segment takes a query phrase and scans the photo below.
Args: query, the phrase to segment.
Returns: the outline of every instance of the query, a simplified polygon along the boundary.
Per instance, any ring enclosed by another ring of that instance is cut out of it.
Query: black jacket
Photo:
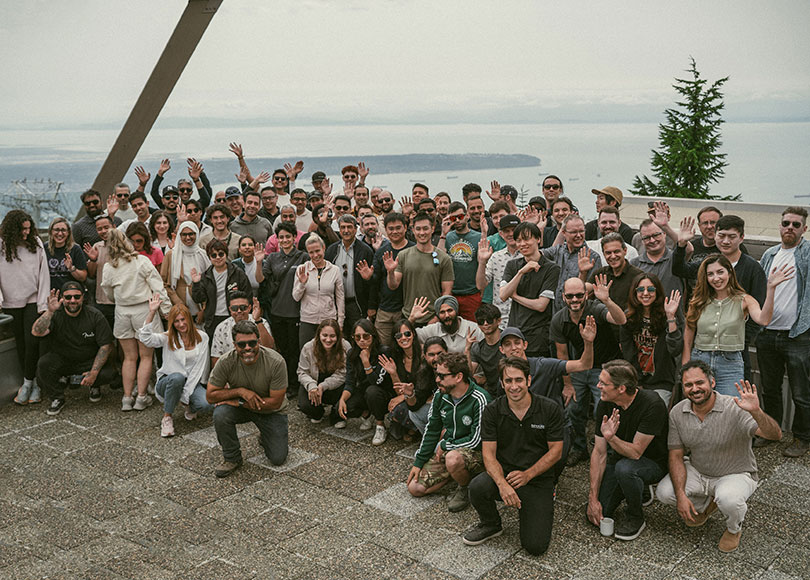
[[[371,284],[371,280],[368,281],[364,280],[357,270],[357,265],[362,261],[371,266],[374,260],[374,250],[364,242],[360,240],[356,240],[354,244],[353,258],[354,262],[354,266],[353,271],[348,274],[353,276],[355,295],[362,317],[366,316],[369,304],[369,297]],[[325,252],[325,259],[334,264],[338,254],[339,248],[344,242],[341,239],[328,247]]]
[[[217,295],[216,282],[214,276],[214,267],[210,266],[203,274],[201,280],[192,284],[191,293],[192,299],[198,303],[205,303],[204,322],[205,331],[209,337],[213,337]],[[226,288],[225,292],[226,298],[233,292],[237,290],[246,293],[250,303],[253,295],[252,288],[246,274],[231,263],[227,263],[227,269]]]

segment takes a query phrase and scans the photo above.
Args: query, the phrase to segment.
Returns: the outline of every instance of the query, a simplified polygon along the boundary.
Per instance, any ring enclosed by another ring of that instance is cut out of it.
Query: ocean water
[[[133,165],[145,165],[154,175],[160,158],[169,157],[174,165],[167,178],[170,182],[185,175],[185,158],[191,156],[206,161],[233,159],[233,171],[219,171],[208,176],[217,187],[235,182],[236,160],[228,150],[229,141],[241,142],[252,171],[275,169],[255,161],[260,158],[296,159],[329,156],[350,156],[360,161],[372,154],[491,153],[527,154],[539,157],[541,166],[491,170],[405,172],[378,174],[371,163],[369,183],[390,189],[397,198],[409,194],[414,181],[426,182],[432,193],[446,191],[458,199],[463,184],[476,181],[486,190],[493,179],[525,189],[529,196],[539,195],[543,174],[552,173],[561,176],[566,192],[588,216],[593,212],[592,188],[613,185],[627,191],[635,175],[649,173],[650,150],[657,147],[657,124],[585,123],[581,124],[518,124],[390,125],[175,129],[153,128]],[[806,204],[810,190],[810,123],[726,123],[723,127],[723,147],[728,163],[725,177],[711,189],[716,195],[741,195],[744,201]],[[0,131],[0,192],[5,191],[11,179],[45,177],[63,182],[71,210],[75,209],[73,194],[88,188],[119,131],[115,130]],[[303,180],[308,188],[310,174],[322,167],[305,166]],[[340,184],[339,174],[329,171],[333,184]],[[130,170],[125,179],[134,185],[136,179]]]

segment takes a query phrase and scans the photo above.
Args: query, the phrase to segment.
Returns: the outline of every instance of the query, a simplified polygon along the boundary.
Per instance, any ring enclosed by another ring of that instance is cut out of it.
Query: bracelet
[[[438,239],[442,240],[446,240],[446,237],[442,236]]]
[[[366,371],[370,371],[373,370],[373,367],[369,366],[370,367],[364,367],[365,372]]]
[[[670,322],[676,323],[677,321],[677,319],[667,319],[668,324]]]

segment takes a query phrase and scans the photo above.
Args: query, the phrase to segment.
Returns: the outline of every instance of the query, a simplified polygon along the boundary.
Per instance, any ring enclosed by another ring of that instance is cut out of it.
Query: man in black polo
[[[548,398],[531,394],[528,387],[531,381],[528,362],[522,358],[510,357],[500,363],[501,381],[506,394],[487,406],[482,417],[482,452],[486,471],[475,477],[470,484],[470,501],[480,517],[479,524],[463,535],[464,544],[477,545],[502,533],[501,519],[496,506],[496,500],[501,499],[509,506],[518,508],[521,546],[532,555],[540,555],[547,550],[550,540],[553,516],[555,476],[553,468],[561,458],[563,446],[564,418],[560,406]]]

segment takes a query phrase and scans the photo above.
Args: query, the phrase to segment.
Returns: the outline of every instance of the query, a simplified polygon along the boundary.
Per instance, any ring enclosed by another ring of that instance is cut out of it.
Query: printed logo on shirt
[[[454,262],[473,262],[473,248],[466,240],[459,240],[449,248],[448,253],[451,258]]]
[[[448,412],[444,409],[441,409],[440,412],[441,417],[444,418],[446,417],[447,413]]]
[[[545,425],[543,424],[530,424],[530,427],[533,429],[545,430]]]
[[[462,423],[466,426],[470,426],[472,423],[472,419],[470,416],[466,415],[465,415],[463,416],[462,417]]]
[[[95,337],[95,333],[93,332],[82,332],[82,336],[86,339],[93,338]]]

